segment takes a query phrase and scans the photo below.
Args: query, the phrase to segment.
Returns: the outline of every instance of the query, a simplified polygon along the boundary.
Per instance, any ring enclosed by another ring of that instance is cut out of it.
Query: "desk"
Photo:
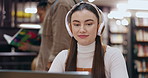
[[[14,70],[12,69],[17,70],[31,70],[31,66],[32,60],[35,59],[33,58],[37,56],[37,53],[33,52],[0,52],[0,69],[10,69]]]

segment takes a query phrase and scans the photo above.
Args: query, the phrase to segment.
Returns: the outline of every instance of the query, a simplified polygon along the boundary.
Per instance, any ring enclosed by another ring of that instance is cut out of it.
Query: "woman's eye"
[[[80,24],[72,24],[75,26],[80,26]]]
[[[93,25],[93,23],[87,23],[86,25],[91,26],[89,25]]]

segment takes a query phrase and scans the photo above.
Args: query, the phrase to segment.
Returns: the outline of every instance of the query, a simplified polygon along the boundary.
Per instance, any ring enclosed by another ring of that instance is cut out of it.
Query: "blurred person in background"
[[[49,4],[49,5],[43,24],[43,31],[42,36],[41,45],[39,53],[39,60],[37,66],[37,70],[42,71],[48,71],[49,68],[53,60],[57,54],[61,51],[65,49],[68,49],[70,45],[70,36],[69,36],[65,26],[65,22],[64,22],[66,14],[73,5],[81,1],[79,0],[48,0]]]
[[[41,36],[43,28],[42,24],[44,20],[44,18],[46,14],[47,7],[48,3],[48,1],[42,1],[38,3],[37,6],[37,13],[39,17],[39,20],[41,24],[40,23],[41,27],[38,33],[38,38],[41,38]],[[26,42],[27,43],[21,43],[24,44],[20,47],[19,48],[20,50],[25,51],[32,51],[39,52],[40,46],[40,45],[33,45]],[[36,69],[36,65],[38,58],[37,56],[33,61],[32,64],[32,70],[35,70]],[[38,44],[39,44],[42,42],[38,42]]]

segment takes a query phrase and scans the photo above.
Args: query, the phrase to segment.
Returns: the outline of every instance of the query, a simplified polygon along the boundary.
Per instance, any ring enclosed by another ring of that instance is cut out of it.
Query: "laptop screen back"
[[[30,71],[32,72],[26,71],[0,71],[0,78],[91,78],[91,77],[88,73],[82,72],[72,72],[58,73],[54,73],[42,72],[38,72]]]

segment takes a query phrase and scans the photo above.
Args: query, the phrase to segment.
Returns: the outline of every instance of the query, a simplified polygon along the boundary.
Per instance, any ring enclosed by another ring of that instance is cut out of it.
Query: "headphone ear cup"
[[[102,21],[98,30],[98,35],[101,36],[102,35],[102,31],[104,28],[105,27],[104,16],[103,12],[98,8],[99,13],[100,11],[101,21]]]
[[[101,33],[104,26],[105,26],[104,21],[100,24],[100,26],[98,30],[98,34],[100,37],[102,33]]]

